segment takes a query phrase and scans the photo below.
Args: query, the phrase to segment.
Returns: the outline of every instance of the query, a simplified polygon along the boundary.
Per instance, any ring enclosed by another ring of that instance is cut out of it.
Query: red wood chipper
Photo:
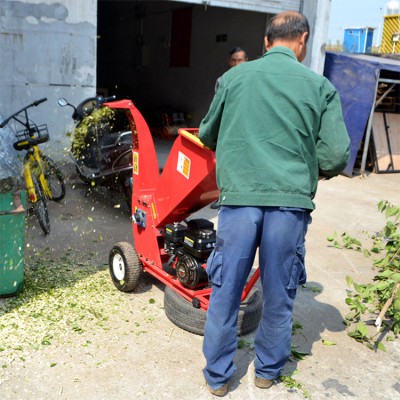
[[[162,172],[160,174],[156,151],[151,133],[145,120],[139,111],[130,100],[122,100],[105,104],[110,108],[125,109],[132,131],[133,145],[132,149],[133,179],[132,212],[134,247],[130,243],[124,242],[116,243],[110,252],[109,261],[110,273],[114,284],[122,292],[132,292],[137,286],[144,270],[165,284],[164,307],[168,318],[179,327],[196,334],[203,334],[206,314],[212,289],[205,270],[206,261],[215,244],[216,234],[213,223],[207,219],[199,218],[189,219],[190,215],[216,200],[219,194],[216,183],[215,170],[216,165],[214,152],[204,146],[197,136],[198,129],[181,129],[173,144]],[[262,306],[260,291],[254,286],[259,275],[258,268],[248,281],[243,293],[238,323],[238,334],[245,334],[255,329],[261,316]]]

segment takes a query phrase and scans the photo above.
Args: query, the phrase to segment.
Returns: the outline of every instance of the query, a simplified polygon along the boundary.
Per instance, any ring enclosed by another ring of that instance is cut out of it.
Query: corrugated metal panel
[[[288,0],[284,1],[264,0],[174,0],[177,1],[195,4],[200,4],[206,7],[211,6],[216,7],[220,7],[237,9],[275,14],[280,12],[289,10],[294,11],[300,11],[302,0]]]

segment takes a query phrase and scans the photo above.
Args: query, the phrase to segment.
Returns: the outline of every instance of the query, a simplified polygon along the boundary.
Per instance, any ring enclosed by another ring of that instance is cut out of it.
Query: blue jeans
[[[207,383],[214,389],[221,387],[232,377],[236,369],[233,361],[237,347],[237,320],[241,299],[241,295],[252,267],[258,246],[260,274],[263,292],[263,311],[255,339],[255,374],[261,378],[274,379],[280,375],[281,369],[288,359],[291,351],[292,312],[297,287],[306,282],[306,274],[304,265],[305,247],[305,236],[311,219],[309,210],[280,207],[267,207],[221,206],[218,216],[218,230],[215,248],[207,261],[207,272],[212,283],[212,292],[206,321],[203,350],[206,360],[206,366],[203,370]]]

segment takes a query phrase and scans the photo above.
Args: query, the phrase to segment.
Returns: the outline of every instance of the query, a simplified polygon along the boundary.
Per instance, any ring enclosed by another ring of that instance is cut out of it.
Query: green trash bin
[[[12,193],[9,193],[0,193],[0,297],[6,297],[15,295],[23,289],[24,273],[24,264],[25,230],[26,212],[15,214],[9,212],[13,210]],[[26,205],[26,192],[21,192],[22,203]]]

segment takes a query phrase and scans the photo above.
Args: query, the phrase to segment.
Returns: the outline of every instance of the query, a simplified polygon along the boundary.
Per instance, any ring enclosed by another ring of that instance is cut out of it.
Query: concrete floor
[[[350,178],[342,176],[326,181],[320,182],[316,200],[317,209],[312,213],[313,219],[307,238],[307,260],[308,284],[299,290],[293,318],[303,326],[302,332],[294,336],[293,341],[299,351],[310,354],[303,361],[287,363],[284,373],[298,372],[295,378],[314,400],[351,398],[360,399],[400,399],[400,339],[386,344],[387,352],[374,352],[349,337],[342,321],[348,310],[345,300],[346,296],[346,276],[350,275],[359,282],[369,282],[375,273],[371,268],[371,261],[358,252],[334,249],[326,238],[336,231],[339,235],[344,232],[360,239],[366,237],[364,232],[375,232],[384,226],[384,218],[377,210],[377,202],[384,199],[400,205],[400,174],[370,174],[364,179],[357,177]],[[169,335],[173,326],[165,316],[159,322],[150,343],[142,345],[140,352],[129,345],[130,337],[124,338],[125,350],[124,357],[112,367],[113,371],[98,371],[85,383],[87,390],[75,395],[82,399],[99,399],[123,397],[129,399],[211,399],[205,388],[201,372],[204,362],[201,352],[202,338],[176,328],[173,335]],[[118,241],[132,241],[131,224],[126,207],[119,198],[101,190],[88,192],[86,188],[71,171],[67,196],[62,204],[49,204],[53,231],[47,238],[36,234],[39,228],[33,223],[29,223],[27,235],[28,252],[39,248],[48,247],[56,254],[61,253],[66,246],[73,246],[95,253],[100,262],[107,263],[109,249]],[[238,351],[237,360],[238,371],[232,383],[232,389],[227,397],[231,399],[304,399],[302,392],[292,392],[280,383],[267,391],[255,388],[253,384],[252,354],[251,343],[254,337],[254,332],[243,339],[251,345]],[[217,212],[207,207],[197,214],[217,222]],[[162,290],[154,284],[150,291],[141,296],[162,297]],[[113,383],[113,391],[104,391],[102,387],[107,380]],[[148,360],[146,368],[134,368],[144,359]],[[323,345],[323,340],[337,343],[332,346]],[[184,362],[172,361],[180,354]],[[59,376],[47,377],[58,381]],[[118,379],[113,375],[119,371]]]

